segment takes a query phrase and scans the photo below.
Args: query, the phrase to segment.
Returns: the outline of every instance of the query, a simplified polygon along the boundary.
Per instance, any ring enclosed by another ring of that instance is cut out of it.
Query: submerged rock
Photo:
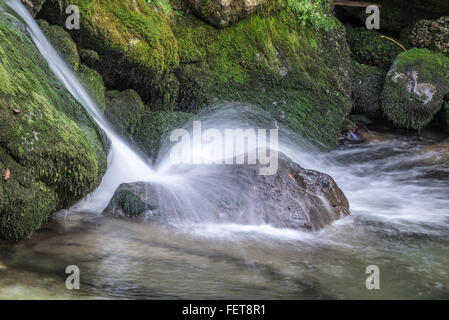
[[[229,24],[249,15],[268,0],[192,0],[186,0],[195,13],[213,25],[219,27],[223,27]]]
[[[443,105],[443,97],[449,90],[449,58],[442,54],[425,49],[413,49],[399,55],[387,75],[383,93],[383,100],[382,109],[385,116],[397,127],[410,129],[421,130],[427,126],[441,109]]]
[[[329,175],[313,170],[307,170],[282,155],[277,172],[272,175],[259,175],[260,165],[218,165],[186,166],[180,169],[186,180],[194,180],[194,185],[180,183],[173,185],[140,182],[123,185],[118,189],[105,212],[110,215],[129,216],[155,210],[173,221],[196,222],[226,222],[248,224],[268,223],[278,227],[308,230],[319,230],[345,215],[349,215],[349,202],[335,182]],[[126,210],[133,212],[126,215]]]
[[[107,207],[102,213],[109,216],[124,218],[129,218],[144,217],[151,220],[160,220],[164,218],[157,206],[156,202],[156,198],[152,191],[151,184],[140,182],[134,183],[125,183],[121,184],[114,194],[110,202]]]

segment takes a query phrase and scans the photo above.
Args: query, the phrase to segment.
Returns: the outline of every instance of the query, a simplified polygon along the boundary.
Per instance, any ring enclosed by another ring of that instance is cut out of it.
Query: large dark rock
[[[151,185],[143,182],[139,182],[130,184],[122,183],[115,192],[108,206],[103,213],[109,216],[124,218],[132,218],[145,216],[146,218],[155,219],[159,219],[163,217],[158,208],[155,201],[155,196],[152,191]]]
[[[190,184],[162,184],[138,182],[120,186],[104,213],[122,216],[133,216],[157,209],[172,221],[207,222],[227,222],[247,224],[255,224],[268,223],[278,227],[308,230],[319,230],[345,215],[349,215],[349,202],[335,182],[329,175],[312,170],[308,170],[283,157],[279,161],[279,167],[275,175],[259,175],[260,165],[205,165],[199,166],[191,165],[183,167],[180,172]]]

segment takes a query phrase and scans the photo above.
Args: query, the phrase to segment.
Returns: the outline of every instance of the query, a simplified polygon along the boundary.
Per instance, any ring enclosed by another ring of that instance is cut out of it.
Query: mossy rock
[[[134,90],[129,89],[121,92],[117,91],[108,91],[106,95],[107,99],[107,106],[105,110],[105,115],[119,134],[134,144],[152,160],[156,160],[161,143],[171,131],[181,126],[194,117],[192,114],[181,112],[173,112],[151,111],[145,106],[140,97]]]
[[[346,25],[348,42],[351,49],[351,57],[356,61],[363,64],[374,65],[388,70],[389,66],[393,63],[398,54],[404,51],[397,45],[386,38],[382,38],[380,33],[379,33],[374,30],[368,30],[365,28],[360,27],[354,28],[349,25]]]
[[[107,107],[105,110],[105,115],[121,136],[126,136],[132,140],[133,135],[136,133],[137,128],[141,125],[141,119],[145,109],[144,104],[138,94],[134,90],[130,89],[121,92],[117,91],[108,91],[106,95],[107,99]]]
[[[181,127],[186,124],[186,122],[193,120],[195,116],[191,113],[177,112],[155,112],[147,111],[143,113],[140,126],[137,129],[134,135],[134,140],[141,150],[145,152],[149,156],[152,161],[156,161],[160,148],[162,143],[174,129]]]
[[[382,116],[382,95],[386,74],[387,72],[380,68],[373,66],[364,65],[354,61],[353,68],[354,73],[352,80],[352,103],[353,101],[352,113],[361,114],[365,115],[371,119],[380,119]]]
[[[410,129],[421,130],[427,126],[441,109],[443,105],[443,99],[445,95],[449,90],[449,58],[442,54],[425,49],[413,49],[399,55],[387,75],[383,93],[383,102],[382,106],[383,112],[390,121],[397,127]]]
[[[144,0],[125,1],[119,0],[104,1],[100,0],[47,0],[42,8],[40,16],[52,23],[64,26],[66,17],[65,10],[68,4],[78,6],[80,10],[80,30],[69,30],[73,38],[82,48],[94,50],[101,56],[100,63],[88,66],[95,69],[101,73],[107,86],[115,89],[124,90],[132,87],[145,99],[150,100],[157,90],[156,85],[165,75],[178,65],[178,56],[177,43],[170,27],[168,18],[163,11],[157,6]]]
[[[40,27],[50,41],[63,58],[72,69],[72,70],[76,71],[78,68],[80,60],[77,49],[77,46],[71,37],[70,34],[61,27],[56,25],[49,25],[45,20],[39,20],[38,23]]]
[[[343,120],[350,109],[350,96],[351,86],[350,79],[351,63],[348,47],[345,40],[345,30],[333,17],[329,17],[334,23],[334,30],[323,31],[308,23],[300,24],[298,15],[286,2],[276,1],[269,1],[252,15],[226,28],[217,29],[186,12],[173,18],[172,28],[178,41],[180,67],[177,75],[180,82],[180,91],[178,101],[178,108],[185,111],[196,111],[207,105],[217,101],[237,101],[257,105],[272,113],[274,118],[290,127],[294,131],[315,141],[327,149],[336,145]],[[174,9],[183,10],[182,6],[178,7]]]
[[[99,63],[100,63],[100,59],[101,59],[99,55],[96,51],[92,50],[79,48],[78,51],[80,58],[82,62],[88,65],[95,65]]]
[[[11,173],[9,180],[0,180],[0,240],[16,241],[30,236],[47,218],[52,211],[69,206],[83,197],[97,187],[106,168],[106,156],[100,134],[89,116],[51,72],[46,61],[42,57],[26,33],[25,28],[19,20],[4,12],[0,12],[0,106],[0,171],[8,167]],[[13,113],[12,108],[20,110],[20,114]]]
[[[95,70],[88,67],[83,64],[80,64],[76,74],[81,82],[82,82],[90,95],[101,111],[104,112],[106,106],[105,91],[105,86],[101,75]]]
[[[108,88],[119,90],[135,89],[152,111],[165,112],[177,111],[195,112],[214,102],[230,100],[258,105],[271,112],[274,118],[286,124],[295,132],[313,140],[324,148],[336,147],[342,123],[351,108],[351,62],[344,28],[331,14],[331,0],[322,0],[313,2],[302,0],[269,0],[258,8],[255,13],[227,27],[219,29],[195,16],[185,1],[170,0],[172,11],[168,14],[153,2],[149,4],[142,0],[122,1],[75,0],[70,2],[81,7],[81,29],[70,32],[80,47],[97,51],[100,57],[99,61],[88,65],[101,73]],[[63,12],[63,0],[47,0],[40,14],[52,23],[63,24],[66,16]]]
[[[161,222],[166,221],[166,216],[162,214],[157,204],[157,195],[153,192],[153,188],[150,184],[142,182],[135,182],[133,183],[124,183],[119,186],[115,192],[110,202],[107,207],[103,212],[104,215],[119,218],[143,218],[147,220]]]

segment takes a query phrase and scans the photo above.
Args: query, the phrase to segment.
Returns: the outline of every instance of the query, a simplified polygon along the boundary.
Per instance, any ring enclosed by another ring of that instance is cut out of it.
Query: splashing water
[[[102,211],[109,201],[112,194],[119,185],[124,182],[131,182],[141,180],[157,180],[157,176],[147,162],[139,156],[137,152],[115,133],[83,86],[72,71],[58,54],[28,11],[20,1],[14,0],[9,0],[5,2],[16,14],[22,18],[33,41],[53,72],[77,101],[83,106],[101,130],[106,134],[110,141],[110,151],[108,157],[108,169],[99,187],[89,198],[89,199],[78,204],[74,209],[79,210],[85,210]]]
[[[212,189],[231,196],[235,192],[231,178],[208,166],[186,169],[172,164],[169,159],[170,145],[168,141],[163,144],[154,169],[112,130],[80,83],[51,46],[21,2],[9,0],[8,4],[26,23],[34,41],[53,71],[111,140],[108,170],[100,186],[89,198],[78,205],[75,212],[66,221],[55,214],[52,223],[30,240],[11,246],[0,245],[0,297],[83,298],[218,298],[266,298],[334,298],[368,299],[379,298],[447,298],[449,294],[449,268],[447,264],[447,249],[449,245],[449,163],[446,155],[429,151],[425,147],[440,141],[416,136],[392,136],[365,144],[351,146],[328,153],[320,153],[304,141],[279,126],[267,113],[245,105],[224,105],[201,117],[203,128],[280,128],[279,150],[304,167],[329,173],[345,193],[351,204],[351,216],[315,233],[250,224],[203,222],[201,213],[213,210],[215,205],[205,196]],[[165,201],[183,206],[191,220],[169,225],[138,224],[126,221],[105,218],[88,212],[101,212],[119,183],[142,180],[154,181],[168,189]],[[72,293],[60,288],[64,280],[58,276],[65,267],[79,261],[83,270],[83,291]],[[365,290],[365,267],[370,264],[380,265],[383,290],[377,292]],[[206,145],[213,151],[216,145]]]

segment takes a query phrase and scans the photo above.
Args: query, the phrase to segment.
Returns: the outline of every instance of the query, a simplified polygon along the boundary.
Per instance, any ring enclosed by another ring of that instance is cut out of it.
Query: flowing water
[[[26,23],[33,40],[56,75],[106,133],[112,142],[112,150],[108,158],[109,167],[101,185],[93,194],[73,208],[68,216],[65,211],[52,215],[48,223],[31,238],[13,245],[0,245],[0,298],[173,298],[208,299],[212,298],[295,299],[347,298],[351,299],[402,298],[406,299],[449,298],[449,160],[448,150],[427,148],[441,141],[441,137],[430,134],[414,135],[377,134],[379,138],[366,144],[349,145],[328,153],[317,152],[303,141],[281,129],[279,150],[303,166],[330,174],[348,197],[351,207],[351,216],[346,217],[318,232],[308,232],[278,228],[265,224],[239,224],[233,221],[219,223],[194,219],[178,219],[166,224],[140,223],[103,217],[101,213],[112,193],[121,182],[145,180],[163,184],[173,193],[172,200],[187,203],[190,215],[207,213],[210,204],[203,194],[212,183],[225,193],[232,193],[231,181],[214,171],[178,172],[167,159],[167,148],[163,148],[155,170],[111,129],[85,91],[42,34],[32,18],[18,1],[8,1],[9,5]],[[221,128],[252,125],[251,114],[247,120],[233,107],[221,107],[204,118],[204,126]],[[77,265],[81,271],[81,290],[70,291],[65,288],[65,270],[68,265]],[[381,290],[367,290],[365,286],[365,268],[376,264],[380,270]],[[267,115],[257,110],[257,124],[267,128],[279,127]]]

